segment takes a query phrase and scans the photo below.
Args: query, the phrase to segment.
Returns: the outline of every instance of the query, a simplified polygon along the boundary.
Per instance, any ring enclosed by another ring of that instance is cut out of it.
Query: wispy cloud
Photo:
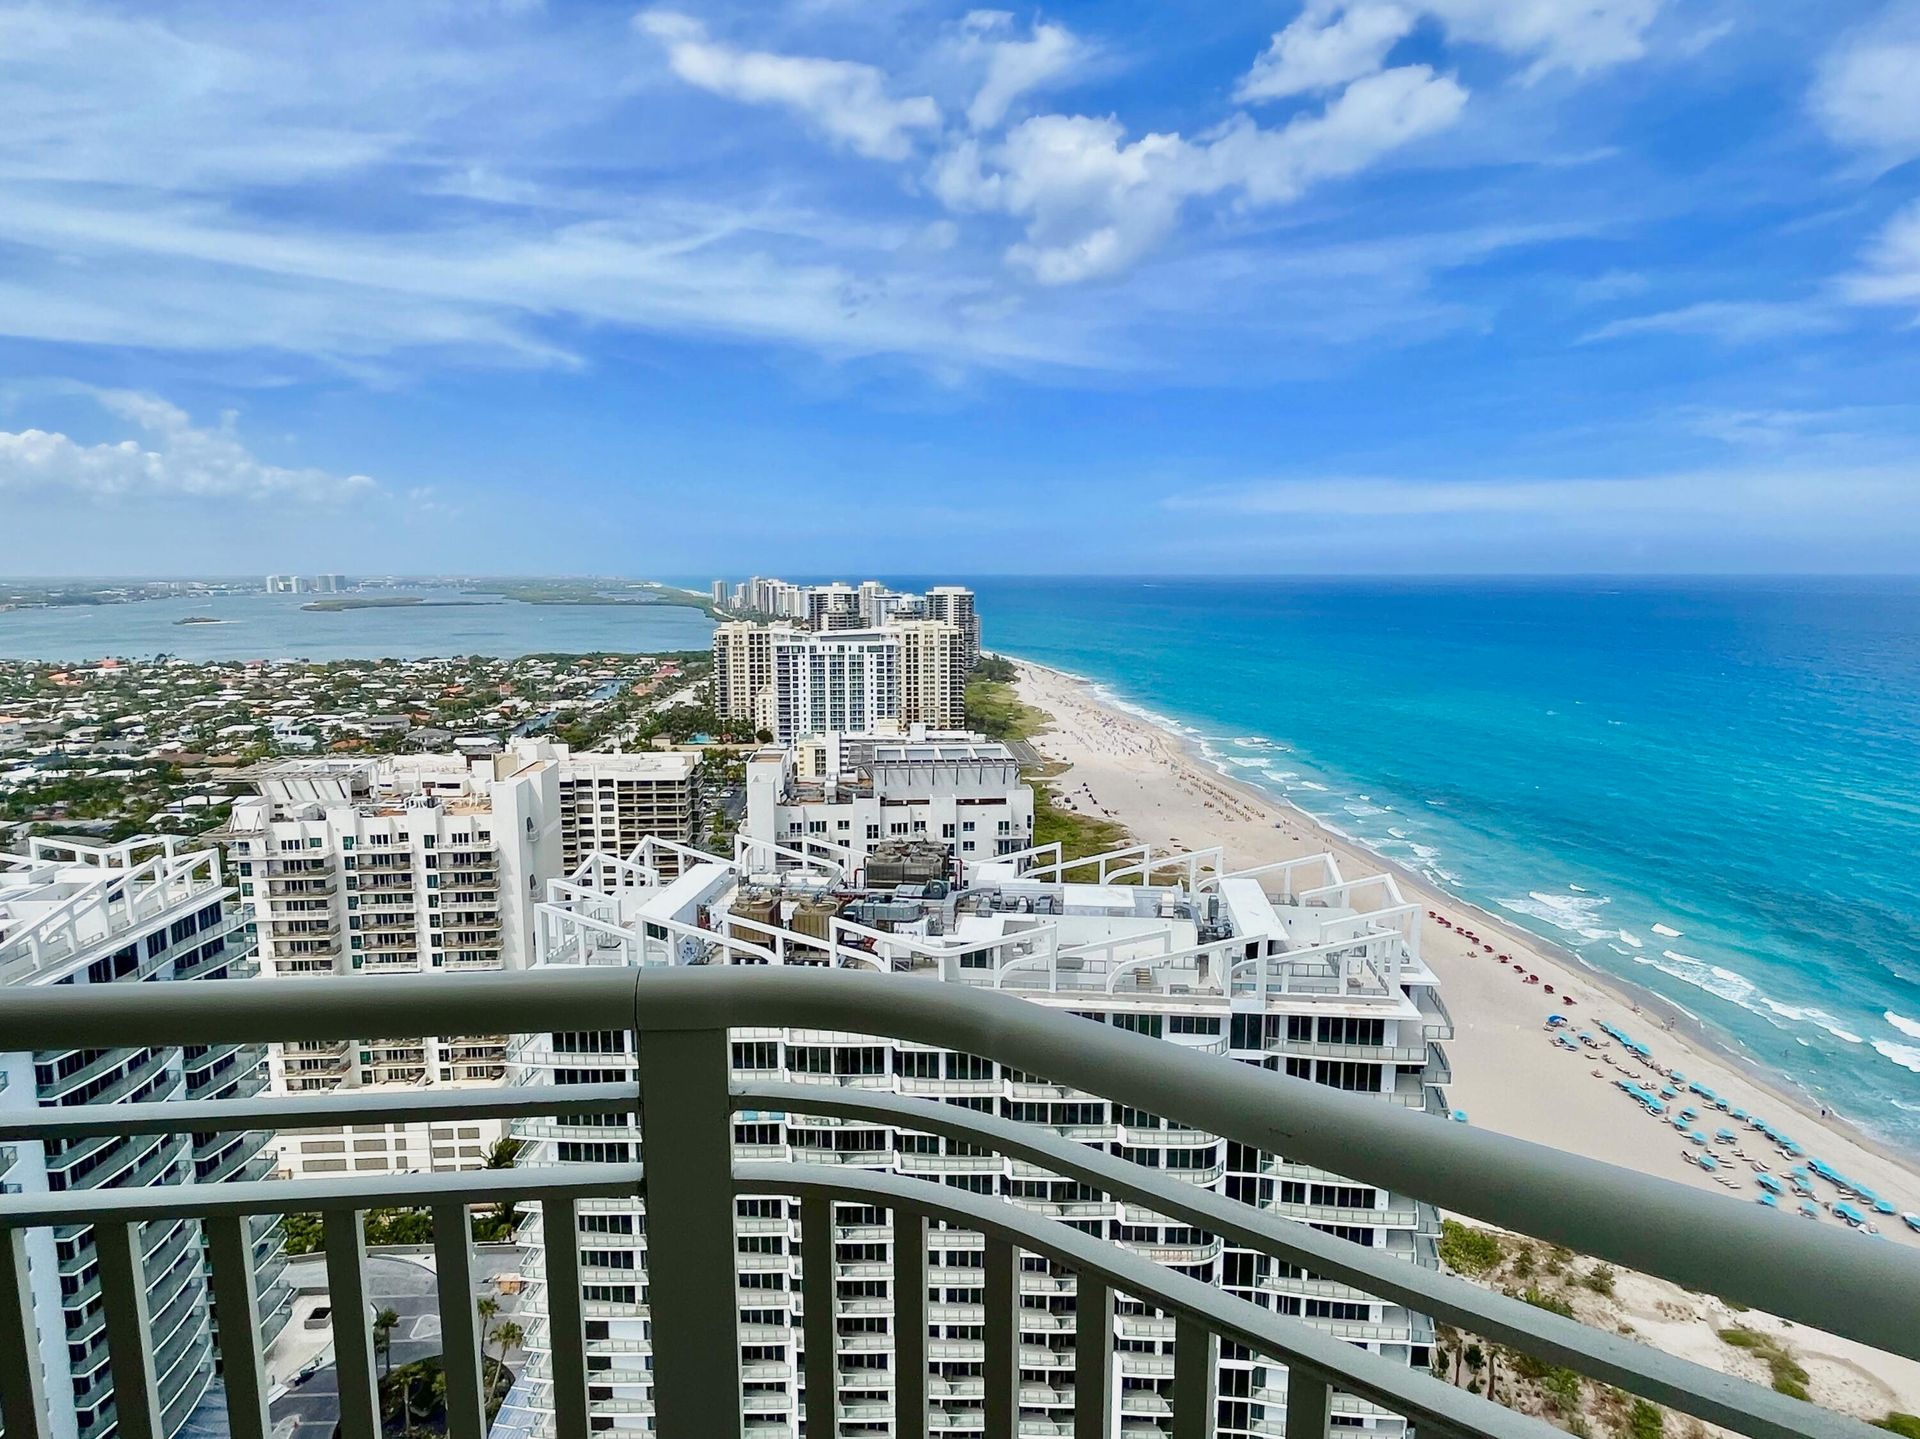
[[[1914,0],[1897,0],[1878,19],[1843,36],[1822,60],[1808,100],[1812,115],[1836,142],[1861,151],[1883,165],[1896,165],[1920,153],[1920,6]]]
[[[62,433],[33,429],[0,433],[0,492],[48,491],[99,499],[230,499],[311,505],[334,505],[375,492],[375,482],[366,475],[336,475],[316,468],[289,468],[262,461],[240,439],[235,416],[226,414],[216,428],[197,427],[185,411],[153,395],[128,391],[96,391],[93,396],[109,415],[137,429],[141,437],[86,445]]]
[[[1736,346],[1828,333],[1843,328],[1846,320],[1829,305],[1815,301],[1705,301],[1671,310],[1617,319],[1581,335],[1579,343],[1588,344],[1646,335],[1700,336]]]
[[[636,26],[664,46],[674,73],[690,84],[727,98],[749,104],[774,105],[791,110],[834,140],[871,159],[902,160],[912,153],[916,133],[931,130],[940,124],[939,106],[928,95],[896,98],[889,93],[886,74],[872,65],[844,60],[740,48],[713,40],[700,20],[672,10],[650,10],[636,17]]]
[[[1170,496],[1162,503],[1170,510],[1259,519],[1285,520],[1546,517],[1560,524],[1604,519],[1632,525],[1656,517],[1718,522],[1737,518],[1742,525],[1785,530],[1815,517],[1823,530],[1873,516],[1890,501],[1904,500],[1920,477],[1920,469],[1910,465],[1810,470],[1796,467],[1767,470],[1714,469],[1618,478],[1532,478],[1472,480],[1361,477],[1283,479],[1202,489]]]

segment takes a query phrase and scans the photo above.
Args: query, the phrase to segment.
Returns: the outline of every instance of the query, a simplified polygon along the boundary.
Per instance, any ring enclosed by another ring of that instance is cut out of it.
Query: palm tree
[[[507,1352],[521,1343],[524,1337],[521,1326],[510,1320],[499,1325],[493,1332],[499,1347],[497,1365],[490,1388],[490,1398],[496,1405],[499,1400],[499,1386],[506,1374],[505,1357]]]
[[[402,1318],[393,1308],[387,1307],[378,1311],[373,1320],[373,1333],[382,1355],[382,1379],[391,1375],[391,1345],[393,1331]]]

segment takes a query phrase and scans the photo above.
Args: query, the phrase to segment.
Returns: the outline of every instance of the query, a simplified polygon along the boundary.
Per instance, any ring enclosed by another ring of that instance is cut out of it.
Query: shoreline
[[[1574,1026],[1609,1017],[1655,1051],[1658,1058],[1755,1113],[1792,1112],[1788,1124],[1807,1151],[1886,1194],[1900,1211],[1920,1211],[1920,1161],[1814,1101],[1683,1006],[1607,970],[1347,837],[1289,799],[1223,772],[1175,723],[1129,706],[1096,680],[1010,655],[1019,669],[1019,698],[1047,716],[1052,727],[1032,737],[1034,749],[1070,767],[1052,783],[1072,808],[1118,822],[1139,839],[1197,847],[1221,844],[1235,868],[1302,853],[1331,851],[1356,873],[1390,872],[1408,901],[1459,920],[1559,990],[1576,994],[1582,1007],[1565,1011]],[[1596,1054],[1558,1055],[1545,1042],[1540,1018],[1549,1003],[1535,987],[1523,1022],[1515,1016],[1511,970],[1431,919],[1422,921],[1421,953],[1439,977],[1456,1025],[1449,1103],[1488,1128],[1705,1187],[1717,1181],[1678,1156],[1684,1146],[1673,1129],[1630,1110],[1609,1069],[1588,1069]],[[1883,1237],[1920,1243],[1896,1214],[1873,1216]],[[1757,1199],[1751,1174],[1740,1168],[1741,1198]]]

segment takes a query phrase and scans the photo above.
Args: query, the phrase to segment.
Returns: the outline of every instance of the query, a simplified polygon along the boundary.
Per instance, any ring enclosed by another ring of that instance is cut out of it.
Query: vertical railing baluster
[[[1013,1439],[1017,1433],[1019,1404],[1018,1252],[1009,1241],[990,1235],[985,1238],[984,1305],[984,1428],[987,1439]]]
[[[541,1219],[545,1254],[552,1392],[557,1439],[574,1439],[589,1432],[584,1319],[577,1206],[572,1198],[556,1197],[543,1200]]]
[[[1323,1377],[1305,1371],[1298,1364],[1289,1364],[1285,1421],[1285,1439],[1326,1439],[1331,1413],[1331,1391]]]
[[[202,1222],[211,1259],[211,1278],[228,1420],[234,1439],[266,1439],[270,1426],[267,1389],[261,1348],[252,1223],[247,1215],[221,1215]]]
[[[450,1439],[484,1439],[486,1431],[482,1342],[478,1316],[470,1217],[465,1203],[450,1203],[432,1207],[433,1238],[446,1392],[447,1430]]]
[[[923,1439],[927,1431],[927,1223],[924,1215],[897,1208],[893,1216],[896,1439]]]
[[[381,1431],[367,1283],[364,1212],[351,1209],[323,1210],[323,1238],[339,1398],[341,1439],[379,1439]]]
[[[641,1094],[644,1179],[648,1229],[648,1280],[654,1357],[653,1386],[656,1431],[664,1439],[739,1439],[742,1427],[727,1035],[724,1030],[648,1030],[640,1039],[638,1061]],[[644,1163],[647,1151],[662,1156],[659,1163]]]
[[[1209,1439],[1215,1429],[1215,1335],[1196,1317],[1181,1313],[1175,1319],[1175,1371],[1173,1389],[1173,1439]]]
[[[1074,1419],[1074,1439],[1109,1439],[1113,1403],[1111,1373],[1114,1319],[1113,1292],[1103,1279],[1084,1273],[1076,1279]]]
[[[833,1230],[831,1201],[826,1196],[807,1194],[801,1200],[801,1238],[805,1404],[805,1418],[809,1437],[823,1435],[831,1439],[837,1431],[837,1373],[833,1294]]]
[[[156,1376],[140,1224],[108,1222],[92,1226],[99,1271],[120,1439],[165,1439]]]
[[[9,1227],[0,1233],[0,1422],[4,1422],[6,1434],[21,1439],[48,1439],[50,1412],[37,1340],[38,1333],[29,1273],[25,1230]]]

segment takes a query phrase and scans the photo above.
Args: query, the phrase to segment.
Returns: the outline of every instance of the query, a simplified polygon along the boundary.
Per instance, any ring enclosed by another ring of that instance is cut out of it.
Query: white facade
[[[1033,791],[1020,780],[1018,761],[1006,745],[964,732],[931,732],[919,727],[907,734],[815,735],[787,747],[763,748],[747,761],[747,807],[741,835],[764,845],[836,855],[853,870],[862,870],[876,845],[920,841],[946,847],[961,883],[974,864],[1025,849],[1032,843]]]
[[[0,855],[0,1004],[12,986],[239,980],[252,974],[251,937],[213,849],[191,849],[177,837],[147,838],[110,846],[34,839],[26,856]],[[250,1097],[268,1082],[264,1047],[219,1045],[198,1049],[93,1049],[0,1053],[0,1109]],[[25,1237],[53,1439],[97,1439],[117,1421],[91,1230],[29,1229]],[[65,1142],[27,1141],[0,1147],[0,1188],[21,1193],[253,1181],[266,1176],[274,1162],[269,1132],[206,1135],[125,1135]],[[213,1382],[215,1358],[207,1266],[195,1225],[179,1220],[147,1226],[149,1295],[156,1374],[166,1434],[178,1434]],[[290,1307],[279,1223],[263,1216],[254,1228],[263,1341],[285,1326]]]
[[[965,660],[964,635],[949,623],[926,620],[897,620],[876,628],[812,631],[792,626],[729,622],[715,628],[713,704],[724,717],[748,719],[784,743],[804,734],[834,731],[872,731],[887,723],[955,728],[964,720]]]
[[[685,843],[696,821],[695,757],[688,754],[572,754],[566,746],[528,738],[497,754],[293,760],[267,765],[253,774],[261,794],[236,801],[227,829],[244,898],[255,914],[263,977],[422,975],[525,968],[531,961],[534,908],[549,881],[567,872],[585,852],[627,852],[651,835]],[[429,1036],[400,1040],[272,1045],[274,1092],[293,1093],[381,1085],[444,1087],[499,1083],[505,1071],[506,1036]],[[295,1176],[476,1168],[505,1132],[500,1120],[447,1124],[399,1124],[352,1132],[309,1130],[286,1136],[278,1144],[283,1168]]]
[[[537,947],[543,964],[840,965],[1001,991],[1176,1044],[1410,1107],[1444,1111],[1445,1060],[1434,1042],[1452,1036],[1434,976],[1419,958],[1417,916],[1388,875],[1348,881],[1330,854],[1220,878],[1221,851],[1169,856],[1136,849],[1111,856],[1089,883],[1063,883],[1059,867],[1033,854],[983,866],[964,893],[917,901],[860,891],[836,870],[773,879],[732,864],[691,865],[670,885],[642,863],[588,865],[542,909]],[[731,1060],[736,1077],[838,1085],[979,1105],[1410,1262],[1432,1264],[1437,1215],[1407,1197],[1199,1133],[959,1052],[829,1030],[734,1029]],[[745,1112],[735,1117],[735,1159],[854,1165],[945,1183],[1097,1227],[1100,1236],[1402,1364],[1426,1365],[1434,1331],[1425,1317],[1036,1173],[1028,1166],[894,1126]],[[798,1435],[803,1308],[796,1201],[743,1197],[737,1209],[746,1432],[760,1439]],[[595,1426],[618,1435],[647,1432],[650,1398],[644,1202],[598,1201],[581,1223]],[[869,1336],[870,1366],[838,1366],[839,1435],[894,1434],[891,1229],[872,1219],[835,1225],[835,1259],[851,1282],[830,1298],[841,1335]],[[980,1236],[935,1228],[928,1266],[931,1432],[982,1433]],[[1071,1434],[1074,1281],[1056,1271],[1021,1273],[1023,1347],[1021,1406],[1022,1433]],[[1171,1325],[1123,1302],[1115,1318],[1114,1409],[1124,1439],[1168,1433]],[[1259,1358],[1224,1357],[1218,1369],[1220,1433],[1232,1439],[1284,1434],[1284,1370]],[[553,1083],[561,1070],[613,1081],[634,1077],[634,1057],[620,1035],[528,1035],[516,1054],[526,1083]],[[526,1123],[527,1163],[639,1159],[639,1130],[625,1120],[596,1127]],[[534,1330],[535,1359],[501,1416],[521,1433],[552,1434],[552,1408]],[[1340,1395],[1335,1423],[1367,1435],[1402,1436],[1405,1421]],[[528,1227],[525,1271],[537,1312],[545,1271],[538,1226]],[[1145,873],[1174,883],[1110,883]]]

